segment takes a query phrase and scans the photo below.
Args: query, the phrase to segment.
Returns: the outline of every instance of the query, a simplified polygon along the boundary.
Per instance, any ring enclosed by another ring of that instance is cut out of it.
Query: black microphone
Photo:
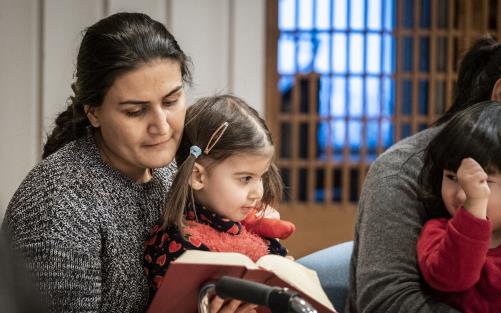
[[[273,313],[289,313],[287,312],[301,313],[305,312],[312,313],[317,312],[311,305],[299,297],[297,293],[287,288],[272,287],[264,284],[228,276],[222,276],[215,284],[215,290],[217,295],[224,299],[230,298],[240,300],[244,302],[266,306],[270,308]]]

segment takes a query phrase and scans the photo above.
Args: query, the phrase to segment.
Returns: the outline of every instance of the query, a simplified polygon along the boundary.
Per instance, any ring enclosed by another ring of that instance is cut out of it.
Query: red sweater
[[[501,245],[493,249],[489,249],[491,234],[491,225],[490,221],[476,218],[462,207],[454,217],[448,220],[443,218],[430,220],[425,224],[417,244],[417,251],[419,266],[426,283],[436,290],[436,298],[464,312],[501,312]]]

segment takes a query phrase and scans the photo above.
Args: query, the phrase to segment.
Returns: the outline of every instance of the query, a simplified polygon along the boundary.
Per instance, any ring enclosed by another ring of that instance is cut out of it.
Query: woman
[[[145,239],[150,229],[159,218],[162,205],[176,168],[173,159],[182,134],[186,107],[184,86],[190,81],[189,61],[173,37],[162,24],[143,14],[131,13],[119,13],[100,20],[86,30],[78,53],[73,96],[66,110],[57,117],[56,126],[48,138],[43,151],[43,158],[23,181],[8,206],[3,226],[7,231],[14,247],[26,257],[29,269],[35,277],[43,298],[54,312],[145,312],[148,298],[146,278],[142,270],[142,258]],[[221,309],[221,312],[233,312],[239,303],[235,300]],[[222,306],[222,300],[218,299],[211,303],[215,311]]]

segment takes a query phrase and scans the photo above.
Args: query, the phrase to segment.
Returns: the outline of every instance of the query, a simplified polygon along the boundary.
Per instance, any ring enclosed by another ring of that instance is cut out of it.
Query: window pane
[[[299,2],[299,20],[298,22],[300,31],[301,30],[311,30],[313,27],[313,0],[298,0]]]
[[[350,55],[349,53],[350,72],[355,73],[363,73],[364,57],[364,48],[363,35],[356,33],[350,33],[349,39]]]
[[[422,14],[425,12],[431,12],[430,8],[431,2],[430,4],[430,0],[420,0],[421,2],[421,12],[420,16],[421,22],[420,20],[421,27],[426,28],[430,28],[431,22],[431,14]]]
[[[382,26],[381,27],[382,13],[382,9],[381,5],[383,0],[370,0],[372,1],[368,1],[367,16],[368,15],[367,25],[368,29],[373,30],[381,30]]]
[[[362,137],[362,123],[359,121],[350,121],[349,124],[349,137],[348,139],[350,143],[350,147],[353,148],[359,148],[361,143]]]
[[[331,24],[330,18],[331,16],[331,0],[317,0],[316,5],[316,18],[315,22],[316,28],[322,30],[328,30]]]
[[[280,0],[279,3],[279,13],[278,20],[279,30],[293,30],[295,27],[296,13],[295,0]]]
[[[428,72],[429,70],[429,58],[430,54],[429,43],[429,38],[425,37],[421,37],[423,38],[420,38],[420,58],[419,63],[420,61],[419,67],[421,72]]]
[[[389,117],[393,116],[394,110],[394,82],[393,80],[389,78],[385,78],[383,81],[383,94],[382,107],[381,116],[385,117]]]
[[[335,73],[345,73],[347,69],[346,52],[347,46],[347,42],[346,44],[347,39],[346,35],[342,33],[338,33],[333,35],[332,46],[332,57],[331,55],[333,71]]]
[[[404,28],[408,28],[409,29],[413,27],[414,23],[414,0],[402,0],[402,3],[404,7],[403,14],[403,24]]]
[[[392,145],[393,144],[394,136],[394,128],[393,123],[389,120],[383,120],[381,126],[381,131],[384,149],[386,149]]]
[[[350,117],[361,117],[363,113],[363,79],[360,77],[351,77],[349,80],[349,103],[348,105]]]
[[[346,92],[346,79],[343,77],[337,77],[333,79],[332,97],[331,108],[331,112],[332,116],[337,117],[344,117],[346,113],[346,102],[345,98]]]
[[[391,31],[394,29],[396,16],[395,17],[395,12],[394,1],[396,0],[385,0],[384,2],[385,4],[383,8],[384,10],[384,22],[385,28],[387,31]]]
[[[392,74],[394,70],[394,64],[395,60],[394,55],[394,47],[395,49],[394,38],[390,35],[387,34],[383,36],[384,40],[383,44],[384,50],[383,67],[385,75],[386,74]]]
[[[366,136],[367,140],[368,152],[373,154],[376,150],[375,149],[378,143],[379,131],[379,125],[377,121],[369,121],[367,125],[367,129]]]
[[[345,121],[343,120],[335,120],[332,124],[331,130],[331,134],[333,142],[333,146],[338,149],[342,148],[344,146],[346,131],[345,126],[346,128]]]
[[[380,90],[381,92],[380,83],[380,78],[369,77],[366,81],[366,92],[367,114],[368,117],[378,117],[382,113],[380,104],[381,100]]]
[[[330,72],[329,55],[330,50],[329,49],[329,38],[328,34],[318,34],[316,37],[314,49],[315,53],[315,57],[314,61],[315,63],[314,68],[316,72],[324,74],[328,74]]]
[[[334,5],[333,14],[334,15],[333,22],[333,28],[337,30],[343,30],[347,28],[347,18],[348,14],[347,7],[347,0],[333,0]]]
[[[315,44],[312,37],[312,33],[303,33],[299,35],[299,39],[297,43],[297,48],[298,54],[297,58],[298,72],[307,73],[311,71],[313,66],[314,56],[314,48]]]
[[[320,102],[319,115],[322,117],[326,117],[330,115],[330,99],[332,90],[331,81],[329,77],[323,76],[320,80],[319,101]]]
[[[381,71],[381,36],[378,34],[367,34],[367,72],[373,74],[379,74]]]
[[[284,74],[295,74],[295,45],[294,41],[293,36],[285,34],[281,34],[279,38],[278,43],[278,73],[283,75]]]
[[[350,3],[350,28],[354,30],[363,30],[365,27],[364,19],[365,13],[365,9],[364,0],[351,0]]]

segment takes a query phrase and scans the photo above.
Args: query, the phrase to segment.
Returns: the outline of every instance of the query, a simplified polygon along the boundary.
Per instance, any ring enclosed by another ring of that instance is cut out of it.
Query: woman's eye
[[[162,103],[166,106],[171,106],[176,104],[178,100],[179,99],[174,99],[170,100],[166,100]]]
[[[131,117],[136,117],[141,115],[144,114],[145,109],[140,109],[142,110],[131,111],[127,111],[126,114]]]

